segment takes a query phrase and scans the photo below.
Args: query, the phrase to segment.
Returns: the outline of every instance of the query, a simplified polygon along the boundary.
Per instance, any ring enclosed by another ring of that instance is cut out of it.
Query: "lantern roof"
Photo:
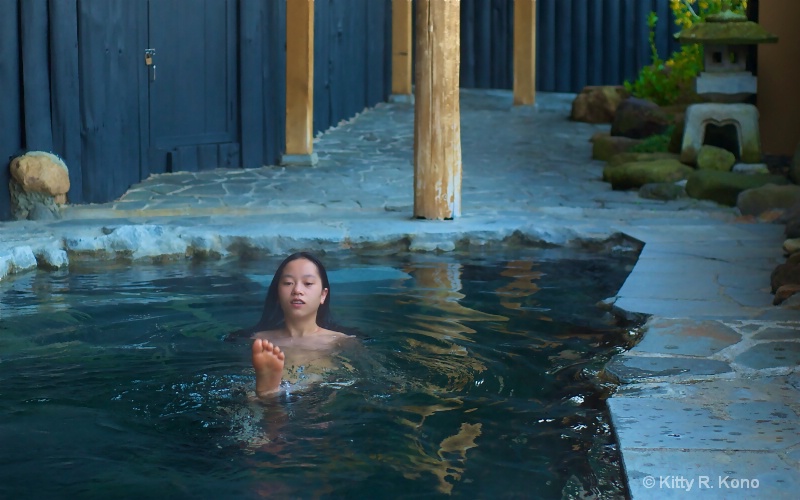
[[[778,37],[770,33],[757,23],[748,20],[747,16],[723,9],[720,13],[708,16],[705,21],[697,23],[683,30],[676,35],[678,42],[688,44],[695,43],[725,45],[749,45],[763,43],[774,43],[778,41]]]

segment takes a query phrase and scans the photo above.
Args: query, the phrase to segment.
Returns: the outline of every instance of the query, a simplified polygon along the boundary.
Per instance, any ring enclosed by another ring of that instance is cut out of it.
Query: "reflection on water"
[[[266,402],[254,401],[248,343],[221,342],[226,333],[253,323],[259,314],[269,275],[280,260],[184,266],[113,266],[52,274],[34,273],[0,284],[0,483],[0,497],[69,495],[74,497],[147,496],[244,498],[316,496],[363,497],[407,495],[485,497],[621,496],[623,491],[620,466],[601,395],[591,376],[618,347],[626,335],[593,304],[617,292],[635,255],[614,256],[528,249],[507,255],[399,256],[389,262],[380,258],[326,257],[332,279],[332,305],[339,321],[362,331],[362,342],[337,356],[338,368],[327,374],[324,382],[303,391],[289,385],[281,396]]]

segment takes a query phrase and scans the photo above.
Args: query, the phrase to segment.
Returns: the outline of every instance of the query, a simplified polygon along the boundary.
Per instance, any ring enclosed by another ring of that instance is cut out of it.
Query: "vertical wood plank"
[[[533,105],[535,101],[536,56],[536,0],[514,0],[514,41],[513,64],[514,71],[513,86],[513,101],[515,105]]]
[[[264,16],[263,59],[260,66],[266,82],[263,87],[263,115],[266,122],[265,128],[266,138],[264,145],[264,164],[270,165],[279,163],[286,141],[286,133],[284,116],[286,107],[286,92],[285,79],[286,55],[284,44],[286,37],[286,2],[268,2]]]
[[[392,95],[410,95],[412,91],[412,25],[412,0],[392,0]]]
[[[594,85],[599,85],[604,82],[603,75],[603,47],[604,31],[603,12],[604,8],[603,4],[604,0],[591,0],[589,4],[588,48],[587,58],[589,62],[589,84]]]
[[[572,0],[573,5],[572,10],[572,24],[573,42],[571,58],[573,70],[570,91],[575,92],[579,92],[587,85],[588,77],[588,57],[587,59],[588,46],[587,42],[588,36],[588,5],[591,0]]]
[[[242,165],[245,168],[261,167],[264,163],[263,155],[265,137],[264,122],[264,98],[263,91],[264,83],[262,67],[264,43],[263,36],[263,2],[256,0],[241,0],[239,16],[240,105],[241,109],[241,143]]]
[[[70,203],[81,203],[83,199],[81,170],[82,166],[80,128],[78,61],[77,8],[76,0],[64,0],[49,3],[50,33],[50,52],[58,57],[52,57],[50,62],[52,75],[51,88],[52,95],[51,99],[53,151],[63,158],[69,169],[70,189],[68,196]]]
[[[53,151],[50,102],[50,83],[48,33],[48,13],[47,0],[25,0],[20,3],[22,47],[23,107],[24,117],[25,145],[26,149]]]
[[[462,174],[459,95],[460,25],[460,0],[417,0],[416,11],[416,52],[415,77],[416,81],[414,143],[414,217],[429,219],[452,219],[461,215],[461,178]]]
[[[556,91],[556,40],[557,34],[556,29],[555,0],[540,0],[539,21],[539,44],[540,76],[539,89],[543,91]]]
[[[556,18],[556,63],[555,67],[556,73],[556,89],[570,89],[573,57],[572,59],[572,45],[573,41],[572,26],[572,6],[570,0],[559,0],[556,4],[556,8],[555,12]]]
[[[19,43],[19,0],[0,0],[0,9],[4,13],[0,18],[0,86],[6,97],[0,100],[0,121],[3,125],[0,135],[0,189],[0,220],[6,220],[11,217],[10,206],[9,177],[8,161],[10,157],[16,155],[22,147],[22,90],[20,84],[20,75],[21,69]]]
[[[286,15],[287,34],[286,41],[286,155],[311,155],[313,148],[313,89],[314,47],[314,0],[287,0]]]

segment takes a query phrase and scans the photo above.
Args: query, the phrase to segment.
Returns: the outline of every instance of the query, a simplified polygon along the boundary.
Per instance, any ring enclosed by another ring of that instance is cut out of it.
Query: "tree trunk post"
[[[413,13],[412,0],[392,0],[392,94],[389,101],[396,102],[412,102],[413,98],[412,89],[412,60],[413,48],[412,17]]]
[[[461,216],[461,197],[462,163],[460,129],[459,82],[460,48],[460,0],[417,0],[416,15],[415,113],[414,126],[414,217],[426,219],[452,219]]]
[[[281,160],[281,165],[300,166],[310,166],[316,164],[316,155],[313,151],[313,83],[314,51],[314,0],[287,0],[286,6],[286,151]]]
[[[513,45],[513,99],[514,105],[535,105],[536,50],[536,0],[514,0],[513,25],[514,34]]]

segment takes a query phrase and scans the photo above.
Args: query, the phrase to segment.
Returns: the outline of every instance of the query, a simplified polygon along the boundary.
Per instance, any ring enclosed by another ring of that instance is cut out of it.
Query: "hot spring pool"
[[[266,403],[254,403],[247,394],[254,388],[248,341],[224,342],[225,334],[256,322],[271,275],[281,259],[183,264],[74,266],[67,272],[31,272],[0,284],[0,498],[91,498],[436,497],[448,494],[467,498],[569,498],[589,492],[606,498],[625,496],[624,478],[602,394],[592,377],[630,336],[595,304],[617,292],[636,259],[635,251],[611,255],[561,249],[527,249],[480,254],[406,255],[391,257],[322,256],[330,274],[332,309],[338,322],[362,332],[361,349],[341,353],[340,366],[323,383],[302,391],[292,390]]]

